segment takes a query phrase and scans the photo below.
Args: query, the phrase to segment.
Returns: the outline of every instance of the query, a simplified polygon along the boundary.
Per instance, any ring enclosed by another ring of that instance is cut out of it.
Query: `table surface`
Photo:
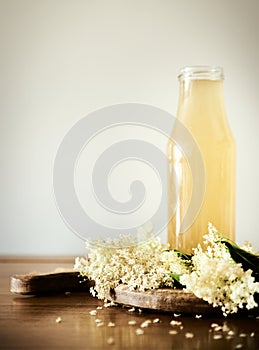
[[[130,349],[157,349],[161,350],[172,349],[186,350],[197,349],[207,350],[212,349],[259,349],[259,318],[242,316],[229,318],[211,316],[198,318],[194,315],[188,316],[168,314],[144,310],[131,312],[129,308],[123,307],[103,307],[103,302],[87,293],[63,293],[59,295],[43,296],[22,296],[11,294],[9,290],[9,276],[17,274],[26,274],[33,271],[44,272],[52,272],[56,267],[72,268],[72,264],[64,263],[39,263],[31,261],[30,263],[18,262],[13,263],[9,262],[0,263],[0,349],[7,349]],[[141,329],[140,325],[147,320],[151,320],[147,327]],[[182,323],[179,325],[170,325],[171,319]],[[210,327],[214,323],[224,327],[223,331],[216,327]],[[96,315],[90,315],[91,310],[96,310]],[[145,334],[137,334],[139,329],[143,330]],[[128,321],[135,321],[137,324],[130,325]],[[109,322],[115,323],[114,327],[108,326]],[[159,323],[153,323],[153,319],[159,319]],[[55,322],[59,316],[62,322]],[[172,330],[174,334],[169,334]]]

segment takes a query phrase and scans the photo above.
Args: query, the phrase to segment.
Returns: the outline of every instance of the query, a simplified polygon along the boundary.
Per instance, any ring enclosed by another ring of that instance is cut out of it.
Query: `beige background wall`
[[[224,67],[226,76],[225,95],[229,120],[236,139],[238,155],[237,172],[237,241],[250,240],[259,250],[259,163],[258,159],[259,139],[259,4],[258,0],[181,1],[151,0],[111,1],[75,0],[0,0],[0,38],[1,42],[0,71],[1,167],[0,178],[1,204],[0,211],[0,254],[76,255],[84,253],[84,243],[65,226],[55,206],[52,188],[52,168],[56,151],[63,137],[73,124],[91,111],[107,105],[126,102],[138,102],[154,105],[174,114],[176,110],[178,92],[177,71],[184,65],[216,64]]]

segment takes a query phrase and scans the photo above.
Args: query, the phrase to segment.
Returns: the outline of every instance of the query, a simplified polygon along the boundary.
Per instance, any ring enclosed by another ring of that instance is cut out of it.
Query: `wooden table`
[[[96,309],[103,306],[103,302],[91,296],[87,293],[76,293],[47,296],[34,296],[30,297],[14,295],[9,292],[9,276],[16,274],[26,274],[33,271],[49,272],[60,266],[67,268],[72,267],[72,263],[16,262],[5,262],[1,261],[0,269],[0,349],[6,349],[116,349],[154,349],[158,350],[175,349],[183,350],[200,349],[204,350],[215,349],[259,349],[259,318],[237,317],[225,319],[213,316],[197,318],[193,315],[176,317],[172,314],[167,314],[144,311],[129,312],[129,308],[115,307]],[[139,327],[145,320],[151,320],[147,327],[143,328]],[[217,330],[217,326],[211,327],[213,323],[223,327],[228,331]],[[179,325],[170,325],[171,320],[183,322]],[[137,329],[143,330],[145,334],[136,334]],[[96,310],[97,315],[90,315],[91,310]],[[135,321],[136,325],[129,325],[128,321]],[[116,325],[113,327],[107,326],[110,322]],[[152,322],[159,317],[159,323]],[[56,322],[60,316],[61,322]],[[174,334],[168,334],[171,330]],[[99,324],[96,320],[100,320]]]

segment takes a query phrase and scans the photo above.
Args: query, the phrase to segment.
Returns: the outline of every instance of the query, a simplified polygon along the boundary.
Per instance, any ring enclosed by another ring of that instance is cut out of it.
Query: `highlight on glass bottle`
[[[209,221],[223,234],[233,240],[235,239],[235,218],[236,152],[235,141],[229,125],[225,109],[223,86],[224,73],[222,67],[198,66],[181,68],[178,78],[180,85],[177,118],[191,133],[199,148],[202,156],[206,175],[204,197],[203,202],[194,221],[186,228],[182,224],[189,205],[191,196],[194,190],[191,171],[186,158],[179,147],[173,141],[177,132],[177,127],[173,127],[172,134],[167,146],[168,162],[168,207],[170,212],[171,203],[176,203],[174,197],[177,192],[177,208],[173,216],[169,218],[168,227],[168,238],[171,248],[176,248],[187,253],[191,252],[193,248],[203,241],[203,236],[207,231]],[[177,174],[178,192],[173,191],[174,178]]]

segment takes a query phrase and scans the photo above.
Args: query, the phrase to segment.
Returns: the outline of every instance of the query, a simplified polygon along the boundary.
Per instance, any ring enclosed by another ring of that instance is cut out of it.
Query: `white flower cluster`
[[[232,259],[228,250],[224,244],[220,242],[220,236],[215,228],[209,223],[209,233],[205,237],[207,246],[207,250],[203,251],[200,245],[194,249],[194,254],[192,258],[193,267],[191,272],[187,272],[180,277],[180,283],[186,286],[186,289],[211,304],[215,307],[221,307],[222,311],[225,316],[230,313],[236,313],[239,308],[243,308],[245,304],[247,309],[255,308],[257,304],[254,299],[254,294],[259,292],[259,284],[252,275],[252,270],[244,271],[241,264],[236,264]]]
[[[111,288],[115,288],[121,283],[126,284],[132,290],[137,289],[141,291],[163,287],[174,287],[174,281],[171,275],[180,275],[180,282],[187,290],[216,307],[220,307],[225,315],[237,312],[240,307],[250,309],[258,306],[254,299],[254,294],[259,292],[259,284],[252,275],[252,270],[244,271],[241,264],[237,264],[232,258],[228,249],[222,241],[222,235],[209,223],[209,232],[205,237],[206,251],[199,246],[195,248],[191,261],[186,261],[174,251],[168,250],[166,246],[162,245],[157,237],[150,240],[152,228],[148,226],[140,229],[137,237],[131,236],[121,236],[115,240],[109,239],[88,243],[87,247],[90,252],[87,258],[76,258],[74,270],[79,271],[81,275],[95,281],[95,287],[91,289],[92,294],[103,300],[108,296]],[[251,246],[246,245],[246,250],[252,252]],[[139,240],[146,243],[137,243]]]
[[[91,291],[94,296],[98,292],[98,298],[103,299],[109,295],[110,288],[114,288],[121,283],[128,285],[131,290],[138,288],[141,291],[158,288],[162,286],[173,287],[173,280],[170,274],[182,274],[188,272],[184,262],[174,251],[166,250],[168,248],[161,244],[157,237],[145,243],[137,245],[129,245],[129,237],[127,236],[123,245],[123,237],[120,238],[120,244],[118,244],[118,238],[116,241],[116,246],[121,245],[121,248],[112,248],[111,239],[107,247],[103,242],[95,247],[88,245],[87,247],[90,251],[88,258],[76,258],[74,269],[80,272],[81,275],[95,281],[95,286]]]

